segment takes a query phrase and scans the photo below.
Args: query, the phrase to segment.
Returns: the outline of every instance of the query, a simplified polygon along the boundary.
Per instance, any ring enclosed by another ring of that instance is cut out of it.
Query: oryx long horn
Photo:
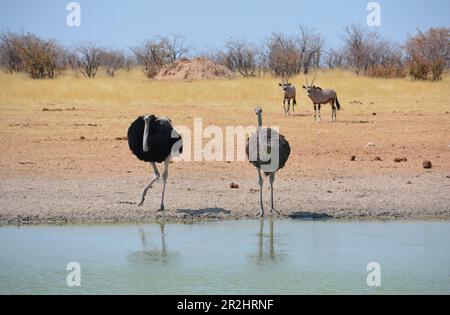
[[[313,85],[316,78],[317,74],[315,74],[312,81],[311,86]]]

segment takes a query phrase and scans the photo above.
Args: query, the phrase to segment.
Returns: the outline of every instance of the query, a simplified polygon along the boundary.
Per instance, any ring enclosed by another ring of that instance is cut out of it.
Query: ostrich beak
[[[262,111],[262,109],[259,105],[255,110],[255,111],[257,115],[261,113]]]

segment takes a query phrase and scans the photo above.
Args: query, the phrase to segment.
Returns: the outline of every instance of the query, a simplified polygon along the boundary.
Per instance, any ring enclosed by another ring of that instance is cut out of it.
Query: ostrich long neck
[[[258,162],[260,158],[260,147],[259,149],[260,143],[260,135],[262,131],[262,113],[260,110],[257,115],[258,117],[258,121],[257,138],[257,158]]]
[[[261,129],[262,125],[262,114],[260,111],[258,114],[258,131]]]
[[[149,151],[148,144],[149,126],[149,118],[147,117],[144,118],[145,125],[143,137],[143,150],[144,152],[148,152]]]

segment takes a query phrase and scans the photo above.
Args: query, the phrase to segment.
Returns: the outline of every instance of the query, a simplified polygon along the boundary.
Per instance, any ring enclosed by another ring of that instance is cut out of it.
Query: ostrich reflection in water
[[[134,264],[145,265],[150,265],[156,263],[162,264],[160,263],[166,264],[170,262],[177,254],[176,252],[170,252],[167,248],[166,244],[164,231],[165,223],[159,223],[160,229],[160,243],[161,245],[156,248],[150,249],[151,245],[151,241],[147,239],[146,231],[142,228],[139,228],[139,234],[142,250],[136,251],[131,252],[128,256],[129,261]]]
[[[261,263],[269,261],[282,260],[284,255],[276,250],[276,241],[274,237],[274,220],[272,219],[269,220],[269,233],[268,235],[264,233],[264,225],[265,221],[262,217],[259,222],[258,243],[258,247],[257,254],[251,256],[257,263]]]

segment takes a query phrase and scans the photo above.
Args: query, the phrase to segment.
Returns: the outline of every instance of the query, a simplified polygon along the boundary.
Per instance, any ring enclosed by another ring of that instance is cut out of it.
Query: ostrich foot
[[[256,215],[261,218],[265,217],[264,216],[264,210],[260,210]]]
[[[280,216],[280,212],[279,212],[273,208],[271,210],[270,208],[270,213],[275,216]]]
[[[161,212],[165,211],[165,209],[164,205],[161,205],[159,209],[158,208],[157,212]]]

